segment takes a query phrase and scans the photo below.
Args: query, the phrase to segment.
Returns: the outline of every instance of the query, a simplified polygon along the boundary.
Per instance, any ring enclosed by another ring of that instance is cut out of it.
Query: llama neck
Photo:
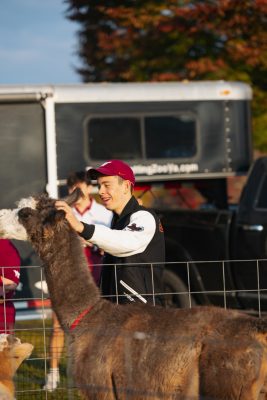
[[[100,298],[100,292],[93,279],[89,269],[82,244],[80,239],[75,232],[70,231],[68,237],[60,238],[54,238],[49,250],[46,254],[41,254],[42,259],[46,262],[45,273],[53,308],[63,328],[67,330],[80,313],[86,309],[93,306]]]

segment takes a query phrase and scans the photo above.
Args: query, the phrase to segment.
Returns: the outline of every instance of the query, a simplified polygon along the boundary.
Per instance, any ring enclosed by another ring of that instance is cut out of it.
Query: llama
[[[13,380],[14,375],[16,371],[25,358],[28,358],[32,352],[33,348],[33,345],[26,343],[21,343],[20,339],[17,338],[12,335],[4,334],[0,334],[0,400],[14,400],[15,386]]]
[[[68,338],[74,381],[86,400],[110,400],[199,399],[222,399],[257,400],[265,398],[264,388],[267,372],[267,321],[245,315],[237,311],[211,307],[197,307],[190,309],[165,309],[161,307],[141,304],[116,305],[102,298],[89,272],[79,236],[71,228],[65,218],[64,212],[55,209],[55,201],[44,194],[36,198],[23,199],[15,210],[0,210],[0,237],[30,241],[44,263],[45,274],[53,308],[64,331]],[[69,197],[69,204],[75,203],[75,192]]]

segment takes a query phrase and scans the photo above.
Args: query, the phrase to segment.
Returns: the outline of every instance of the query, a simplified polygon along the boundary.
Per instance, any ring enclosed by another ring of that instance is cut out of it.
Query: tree
[[[160,0],[126,0],[122,1],[108,0],[89,1],[81,0],[65,0],[68,5],[67,18],[80,23],[79,40],[79,54],[84,66],[77,70],[84,82],[94,82],[111,81],[115,82],[138,81],[202,80],[207,79],[241,80],[251,84],[254,90],[253,113],[253,120],[255,136],[255,147],[267,152],[267,100],[266,96],[267,84],[267,0],[169,0],[168,2]]]

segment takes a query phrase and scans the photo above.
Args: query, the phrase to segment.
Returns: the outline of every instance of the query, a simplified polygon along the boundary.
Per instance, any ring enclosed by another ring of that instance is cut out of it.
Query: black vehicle
[[[198,209],[174,209],[163,207],[158,210],[165,232],[168,264],[165,280],[169,293],[185,292],[192,291],[191,302],[201,304],[211,304],[236,308],[267,311],[267,298],[266,294],[267,284],[267,157],[261,157],[255,161],[250,170],[238,204],[219,207],[216,203],[216,196],[219,192],[219,199],[223,199],[223,190],[219,191],[214,190],[214,197],[205,200],[215,200],[211,203],[204,201]],[[184,181],[183,185],[196,188],[204,194],[216,182],[196,181]],[[171,296],[170,303],[184,306],[188,305],[188,294]],[[175,189],[178,194],[182,186],[178,182]],[[218,181],[215,186],[218,188]],[[224,202],[228,201],[225,197]]]
[[[266,169],[266,159],[258,160],[251,171],[240,202],[235,210],[229,208],[227,193],[227,178],[246,174],[251,166],[252,155],[250,102],[253,94],[249,86],[241,82],[203,81],[199,82],[139,83],[116,83],[43,86],[39,85],[19,86],[0,86],[0,111],[1,159],[0,180],[2,192],[0,199],[0,208],[13,207],[15,201],[25,196],[46,191],[53,197],[59,197],[66,192],[66,177],[70,171],[86,169],[113,158],[125,160],[133,167],[137,180],[137,193],[153,193],[152,185],[164,194],[163,207],[157,198],[147,203],[157,209],[161,216],[165,231],[167,252],[166,285],[173,292],[191,290],[193,302],[224,305],[226,288],[228,306],[257,308],[258,275],[254,271],[260,269],[260,282],[265,288],[264,260],[255,269],[255,261],[241,263],[228,260],[244,260],[265,259],[267,250],[265,221],[267,214],[265,207]],[[38,297],[39,293],[34,285],[40,278],[40,271],[36,269],[24,271],[22,297]],[[194,186],[205,200],[197,210],[185,210],[178,206],[183,202],[183,191]],[[16,243],[22,255],[24,265],[35,265],[39,262],[27,244]],[[172,300],[181,305],[183,296],[173,296]],[[167,194],[166,188],[179,194],[180,198]],[[218,279],[222,274],[222,264],[219,260],[225,260],[223,267],[224,280]]]

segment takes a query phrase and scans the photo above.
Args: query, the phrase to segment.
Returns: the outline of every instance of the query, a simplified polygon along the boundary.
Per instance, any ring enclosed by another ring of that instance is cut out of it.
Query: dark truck
[[[221,207],[212,203],[202,203],[200,209],[190,209],[176,210],[163,207],[159,212],[165,230],[168,266],[165,278],[165,286],[170,293],[187,292],[190,287],[192,304],[211,304],[236,308],[244,308],[248,310],[267,310],[267,298],[266,294],[267,284],[267,157],[258,158],[252,166],[238,204]],[[189,304],[187,295],[181,295],[173,294],[169,299],[170,304],[185,306]],[[205,195],[210,183],[187,181]],[[208,200],[215,200],[211,196]],[[225,198],[222,202],[227,202]]]
[[[240,82],[203,81],[195,82],[142,83],[59,85],[0,86],[0,115],[1,157],[0,179],[1,187],[0,208],[13,207],[15,201],[25,196],[46,191],[53,197],[63,196],[66,191],[66,177],[70,171],[88,169],[112,158],[123,159],[131,165],[137,178],[136,196],[143,195],[142,199],[146,205],[155,207],[161,216],[165,231],[167,256],[165,280],[167,291],[174,292],[187,290],[189,284],[193,292],[192,301],[200,303],[224,304],[225,295],[221,289],[222,264],[215,260],[225,260],[223,272],[226,290],[234,291],[227,295],[228,305],[239,307],[257,307],[257,293],[249,291],[258,289],[254,261],[241,263],[229,261],[236,259],[254,260],[266,258],[266,234],[265,221],[267,214],[265,207],[266,165],[264,159],[257,161],[251,172],[239,204],[235,210],[228,207],[227,182],[230,178],[247,174],[252,162],[251,122],[250,105],[252,94],[250,86]],[[23,269],[21,298],[40,297],[36,284],[40,279],[40,269]],[[25,265],[35,265],[39,263],[29,245],[16,242]],[[193,207],[185,194],[193,188],[198,191],[201,200],[197,209],[181,209],[181,203],[187,203],[187,208]],[[180,295],[170,295],[170,303],[183,304],[185,296]],[[264,261],[259,266],[261,273],[261,285],[265,286]],[[244,290],[238,295],[234,290]]]

